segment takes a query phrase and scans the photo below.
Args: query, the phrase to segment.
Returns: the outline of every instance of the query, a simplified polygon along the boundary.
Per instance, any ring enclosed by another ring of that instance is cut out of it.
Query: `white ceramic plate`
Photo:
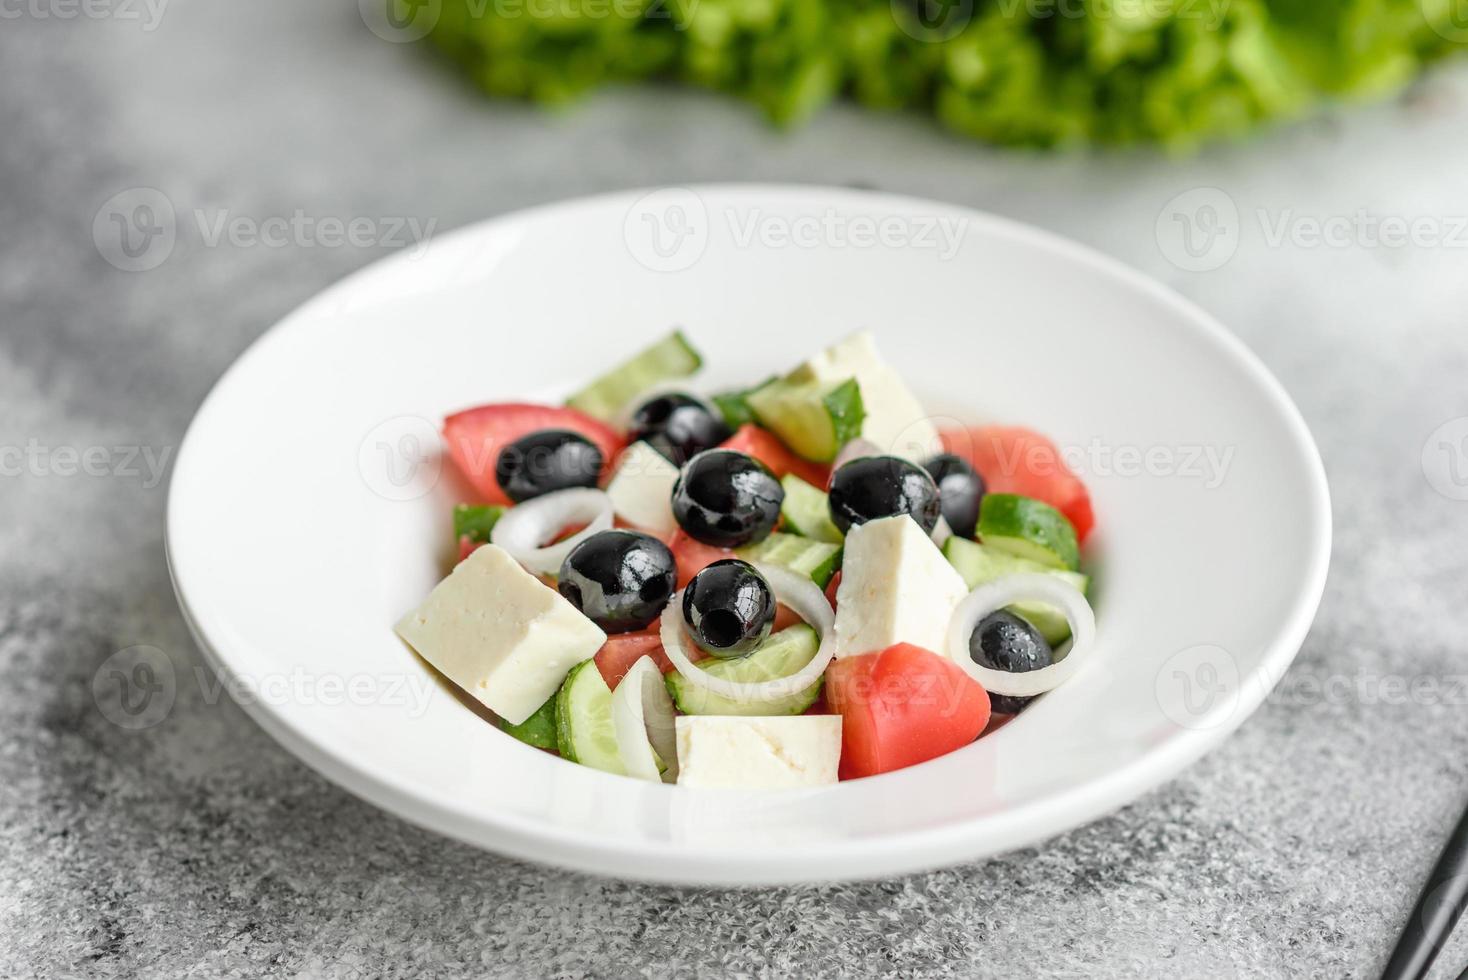
[[[512,214],[433,241],[422,254],[394,256],[331,288],[273,328],[226,374],[198,413],[176,464],[168,512],[168,552],[181,605],[205,653],[271,735],[339,785],[413,822],[497,852],[587,871],[685,883],[769,883],[870,877],[946,865],[1026,845],[1108,813],[1176,773],[1232,731],[1271,690],[1304,639],[1323,587],[1329,552],[1329,498],[1318,454],[1295,408],[1255,357],[1205,314],[1117,263],[1032,228],[935,202],[818,188],[726,186],[611,195]],[[743,794],[651,785],[573,765],[515,742],[470,710],[394,637],[390,625],[431,589],[451,559],[450,509],[462,490],[436,453],[435,427],[446,412],[486,401],[560,397],[675,323],[705,352],[709,385],[758,380],[860,326],[874,329],[888,357],[935,410],[968,420],[1020,422],[1052,434],[1086,472],[1100,526],[1087,548],[1102,639],[1091,666],[1001,731],[949,756],[899,772],[813,791]]]

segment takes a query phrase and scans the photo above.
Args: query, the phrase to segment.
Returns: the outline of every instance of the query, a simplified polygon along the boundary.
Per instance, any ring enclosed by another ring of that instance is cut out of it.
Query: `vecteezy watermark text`
[[[184,213],[184,221],[172,200],[156,188],[127,188],[105,201],[94,217],[92,232],[97,250],[108,263],[123,271],[140,272],[157,268],[171,256],[181,232],[192,230],[203,247],[263,248],[366,248],[401,249],[416,259],[424,253],[437,227],[437,219],[405,215],[350,215],[316,214],[299,207],[287,213],[258,215],[227,208],[194,208]]]
[[[81,447],[72,445],[51,446],[31,437],[25,444],[0,445],[0,478],[32,477],[37,478],[57,477],[64,478],[81,476],[103,478],[138,479],[144,489],[152,490],[163,482],[174,447],[170,446],[157,447],[140,445],[94,446]]]
[[[160,24],[169,0],[0,0],[0,21],[25,19],[70,21],[80,19],[98,21],[112,21],[138,24],[143,32],[153,32]]]
[[[1267,249],[1326,250],[1425,250],[1468,249],[1468,214],[1391,214],[1360,208],[1347,213],[1314,213],[1294,208],[1255,208],[1251,214],[1241,211],[1232,195],[1214,186],[1188,190],[1167,201],[1156,219],[1155,232],[1159,249],[1168,261],[1185,271],[1204,272],[1221,268],[1235,257],[1246,237],[1260,241]]]
[[[798,213],[774,212],[758,207],[728,207],[711,214],[701,195],[687,188],[666,188],[644,195],[629,208],[622,222],[625,242],[636,262],[657,273],[687,270],[701,259],[714,233],[725,234],[736,249],[799,250],[828,249],[909,249],[929,252],[942,261],[952,260],[960,251],[970,223],[966,217],[947,214],[865,213],[833,208]]]

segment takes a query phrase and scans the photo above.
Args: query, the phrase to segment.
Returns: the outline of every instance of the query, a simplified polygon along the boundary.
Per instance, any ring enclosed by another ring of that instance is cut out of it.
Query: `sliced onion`
[[[706,408],[713,418],[721,420],[723,417],[716,405],[703,393],[694,389],[690,377],[671,379],[653,384],[638,392],[620,410],[614,424],[624,430],[632,429],[633,417],[642,405],[656,397],[669,394],[681,394],[689,396]]]
[[[934,544],[941,548],[948,539],[954,535],[945,518],[940,515],[933,531],[930,536]]]
[[[613,524],[613,507],[610,499],[603,491],[589,488],[574,488],[549,493],[517,505],[507,510],[495,525],[491,533],[491,543],[501,547],[530,571],[539,574],[558,574],[565,557],[582,541],[594,534],[611,528]],[[547,545],[557,533],[569,525],[585,523],[584,529],[561,542]]]
[[[769,583],[777,601],[787,606],[815,629],[819,638],[819,645],[814,659],[794,674],[758,683],[739,682],[715,676],[697,667],[689,658],[684,647],[685,628],[682,616],[682,592],[674,595],[663,612],[660,624],[660,634],[665,652],[678,671],[693,685],[721,697],[747,703],[769,702],[803,691],[821,677],[835,654],[834,613],[824,594],[811,579],[780,566],[755,562],[755,567]]]
[[[858,437],[847,442],[837,454],[831,465],[832,474],[842,466],[855,459],[872,456],[884,455],[882,448],[870,440]]]
[[[675,711],[661,672],[651,657],[645,656],[634,663],[612,694],[611,710],[614,733],[620,756],[628,775],[654,782],[675,782],[678,770],[675,730]],[[664,763],[667,771],[659,773],[654,752]]]
[[[1053,689],[1074,675],[1089,657],[1095,645],[1096,625],[1093,611],[1082,593],[1060,578],[1042,574],[1019,574],[1005,577],[978,587],[957,606],[947,635],[949,656],[989,692],[1014,697],[1032,697]],[[1020,602],[1039,602],[1058,607],[1067,618],[1072,632],[1072,642],[1068,653],[1056,663],[1034,671],[1010,672],[991,669],[976,663],[970,654],[970,640],[977,625],[991,613]]]

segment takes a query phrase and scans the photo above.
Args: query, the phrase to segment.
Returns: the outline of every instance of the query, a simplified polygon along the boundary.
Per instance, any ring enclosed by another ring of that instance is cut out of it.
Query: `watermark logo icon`
[[[1237,710],[1241,687],[1240,673],[1236,659],[1224,648],[1210,643],[1186,648],[1175,653],[1163,663],[1155,678],[1154,691],[1158,704],[1169,719],[1180,726],[1192,730],[1202,730],[1226,723]]]
[[[655,272],[675,272],[688,269],[702,257],[709,243],[710,223],[707,209],[701,197],[691,190],[684,188],[667,188],[651,192],[634,202],[624,217],[623,232],[628,249],[639,264]]]
[[[437,25],[442,9],[442,0],[358,0],[359,14],[371,32],[383,40],[393,43],[411,43],[426,37]]]
[[[363,480],[374,493],[387,500],[406,501],[419,498],[432,491],[437,484],[443,466],[438,431],[432,422],[420,416],[400,416],[377,425],[362,440],[358,452],[358,467]]]
[[[126,272],[140,272],[155,269],[169,258],[176,244],[177,228],[175,209],[170,199],[159,190],[147,187],[137,187],[123,190],[106,201],[95,214],[92,229],[94,243],[100,255],[114,267]]]
[[[1419,0],[1419,6],[1424,18],[1435,33],[1452,43],[1461,44],[1468,44],[1468,0]]]
[[[1225,192],[1213,186],[1184,191],[1166,203],[1157,217],[1155,229],[1157,243],[1164,257],[1180,269],[1193,272],[1214,271],[1227,264],[1236,254],[1240,242],[1241,222],[1237,203]]]
[[[1421,463],[1424,474],[1430,486],[1438,493],[1451,500],[1468,501],[1468,417],[1459,417],[1443,424],[1429,436],[1422,449]]]
[[[118,727],[129,730],[141,730],[155,726],[168,716],[176,699],[177,683],[174,668],[169,657],[156,646],[138,645],[121,650],[108,657],[94,674],[92,688],[94,701],[102,715]]]
[[[890,0],[892,17],[900,30],[917,41],[938,43],[952,39],[964,30],[972,20],[974,14],[975,0]]]

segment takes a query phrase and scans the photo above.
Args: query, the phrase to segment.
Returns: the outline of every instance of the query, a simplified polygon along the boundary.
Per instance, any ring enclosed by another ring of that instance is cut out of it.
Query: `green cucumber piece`
[[[735,555],[748,562],[764,562],[780,566],[810,577],[823,590],[840,566],[842,546],[819,541],[793,534],[775,532],[767,536],[763,541],[737,549]]]
[[[1052,567],[1075,571],[1079,569],[1079,545],[1074,527],[1060,511],[1038,500],[1013,494],[987,494],[982,500],[977,529],[977,537],[989,547]]]
[[[554,751],[558,750],[556,714],[557,695],[553,694],[536,712],[519,725],[513,725],[501,719],[500,726],[507,734],[534,747]]]
[[[587,660],[571,669],[556,696],[556,718],[557,746],[562,758],[608,772],[626,775],[617,746],[611,712],[611,691],[593,660]]]
[[[749,655],[736,659],[709,658],[696,663],[696,667],[715,676],[742,683],[758,683],[792,675],[807,665],[816,655],[819,645],[815,630],[806,624],[789,627],[769,637]],[[677,708],[685,714],[764,716],[798,715],[807,710],[820,694],[824,678],[817,679],[809,688],[775,701],[752,704],[727,699],[692,684],[678,672],[666,674],[665,682]]]
[[[964,580],[969,590],[1013,574],[1047,574],[1062,579],[1085,595],[1089,585],[1089,577],[1080,573],[1055,568],[953,535],[943,545],[944,555]],[[1007,608],[1033,624],[1053,647],[1070,637],[1069,623],[1058,609],[1042,603],[1019,603]]]
[[[860,388],[854,378],[832,386],[816,381],[794,382],[782,379],[751,393],[746,399],[760,424],[774,432],[792,451],[811,461],[830,462],[846,443],[860,435],[865,415]]]
[[[493,505],[477,505],[459,504],[454,508],[453,517],[455,541],[465,537],[477,543],[487,543],[494,526],[507,509],[503,506]]]
[[[773,383],[777,379],[773,376],[760,384],[752,387],[736,391],[711,395],[711,400],[719,411],[729,429],[733,431],[744,425],[755,422],[754,412],[748,401],[749,396]]]
[[[786,528],[796,534],[818,541],[841,545],[845,538],[830,519],[828,494],[793,474],[787,474],[781,481],[785,495],[781,510]]]
[[[702,366],[702,358],[680,331],[675,330],[666,337],[650,346],[601,376],[567,400],[567,405],[606,422],[617,422],[629,404],[640,394],[656,384],[691,375]]]

